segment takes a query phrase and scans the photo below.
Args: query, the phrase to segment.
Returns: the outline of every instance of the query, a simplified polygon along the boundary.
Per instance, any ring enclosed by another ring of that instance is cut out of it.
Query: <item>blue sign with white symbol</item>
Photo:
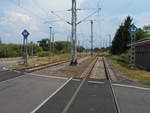
[[[25,29],[22,33],[22,35],[26,38],[31,34],[26,30]]]
[[[132,34],[136,34],[138,30],[136,26],[134,24],[130,27],[129,32]]]

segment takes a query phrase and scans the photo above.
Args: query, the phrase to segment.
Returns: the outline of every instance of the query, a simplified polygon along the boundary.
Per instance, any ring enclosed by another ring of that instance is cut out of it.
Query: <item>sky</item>
[[[55,41],[61,41],[66,40],[70,38],[71,30],[71,26],[63,21],[59,21],[55,22],[52,20],[58,20],[60,19],[51,13],[52,10],[58,15],[66,20],[70,22],[71,20],[71,12],[65,10],[72,8],[71,7],[71,0],[0,0],[0,37],[3,43],[22,43],[23,39],[21,33],[25,28],[31,33],[28,38],[28,42],[32,41],[36,43],[38,41],[44,38],[49,38],[49,27],[52,26],[53,28],[53,32],[55,35]],[[106,41],[109,45],[109,35],[111,35],[111,40],[112,40],[119,25],[123,22],[125,18],[129,15],[133,18],[133,22],[136,26],[141,28],[145,25],[150,25],[150,6],[149,8],[150,1],[148,0],[91,0],[77,0],[77,7],[83,9],[83,10],[77,12],[77,20],[79,21],[86,17],[92,13],[100,7],[101,11],[92,16],[77,26],[77,38],[78,42],[86,47],[90,47],[90,20],[94,20],[94,47],[100,47],[106,45]]]

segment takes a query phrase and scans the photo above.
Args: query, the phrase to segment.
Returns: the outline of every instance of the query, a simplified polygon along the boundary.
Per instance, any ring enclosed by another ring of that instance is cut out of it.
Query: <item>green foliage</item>
[[[130,43],[130,35],[129,31],[128,31],[132,24],[132,20],[133,20],[129,15],[125,20],[123,24],[121,25],[120,26],[115,35],[114,39],[112,43],[111,52],[112,54],[117,55],[121,54],[125,52],[129,49],[129,46],[128,46]],[[136,40],[141,40],[139,39],[145,38],[150,36],[148,33],[149,32],[146,32],[140,28],[139,28],[136,38]]]
[[[114,60],[115,60],[121,64],[125,66],[128,66],[130,64],[129,60],[130,62],[129,56],[130,58],[130,50],[128,50],[128,51],[122,54],[118,55],[113,55],[110,57]]]
[[[139,39],[145,38],[150,36],[149,33],[144,31],[144,30],[140,28],[139,27],[138,32],[136,36],[136,40],[141,40]]]
[[[28,52],[29,56],[32,56],[33,54],[33,56],[38,54],[38,53],[43,51],[42,47],[41,47],[36,44],[31,44],[31,43],[27,45],[28,47]]]
[[[23,49],[24,49],[22,45],[18,44],[0,44],[0,56],[1,58],[6,57],[19,57],[23,56]],[[33,49],[33,56],[34,55],[38,54],[37,53],[42,51],[42,48],[40,47],[36,44],[29,44],[27,45],[28,49],[28,54],[31,55],[32,53],[31,53]]]
[[[43,51],[49,51],[50,50],[56,54],[66,53],[70,53],[71,51],[71,43],[66,41],[61,41],[51,42],[50,44],[49,39],[43,39],[40,41],[38,41],[40,47],[42,47]],[[77,49],[78,52],[82,52],[86,49],[82,46],[78,46]],[[51,49],[50,47],[51,45]]]
[[[21,56],[21,45],[11,44],[6,44],[8,45],[4,44],[0,44],[0,57],[16,57]]]
[[[38,41],[40,47],[42,47],[43,51],[49,51],[51,49],[51,51],[54,51],[56,53],[69,53],[71,50],[71,43],[69,42],[63,41],[51,42],[50,44],[49,39],[43,39],[40,41]],[[51,45],[51,48],[50,47]]]
[[[4,57],[5,56],[4,53],[4,45],[2,44],[0,44],[0,57]]]
[[[129,49],[128,45],[130,42],[130,34],[128,30],[131,26],[132,24],[132,19],[129,15],[125,20],[123,24],[121,25],[120,26],[115,35],[114,39],[112,43],[111,52],[113,54],[120,54],[125,52]]]
[[[49,39],[43,39],[40,41],[38,41],[40,48],[41,46],[44,51],[48,51],[49,50],[49,46],[50,42]]]
[[[38,53],[38,57],[44,57],[49,56],[49,52],[43,51]]]
[[[71,51],[71,47],[70,49],[71,45],[70,42],[61,41],[57,41],[56,43],[55,41],[55,51],[58,53],[67,53]]]
[[[95,53],[96,52],[99,52],[100,50],[100,48],[94,48]]]
[[[78,52],[82,52],[86,49],[82,46],[78,46],[77,49]]]
[[[2,41],[0,37],[0,44],[2,44]]]

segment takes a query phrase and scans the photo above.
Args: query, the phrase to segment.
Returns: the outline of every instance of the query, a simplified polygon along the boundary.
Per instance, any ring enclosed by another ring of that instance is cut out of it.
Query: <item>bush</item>
[[[130,57],[130,50],[127,51],[127,52],[120,55],[113,55],[110,57],[114,60],[118,61],[120,64],[128,66],[130,62],[129,55]]]
[[[39,53],[38,52],[38,57],[44,57],[49,56],[49,52],[44,51]]]

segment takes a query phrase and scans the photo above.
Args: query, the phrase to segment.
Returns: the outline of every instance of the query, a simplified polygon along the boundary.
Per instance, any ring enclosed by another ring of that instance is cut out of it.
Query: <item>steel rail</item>
[[[38,71],[51,67],[55,66],[69,62],[71,61],[69,60],[60,60],[62,61],[58,61],[50,63],[41,64],[36,66],[32,66],[19,69],[14,69],[12,70],[19,71],[23,71],[31,73],[32,72]],[[82,57],[77,58],[80,59],[84,57],[86,56],[84,56]]]
[[[70,61],[68,60],[66,61],[61,61],[49,63],[41,64],[36,66],[32,66],[19,69],[14,69],[12,70],[19,71],[24,71],[31,72],[38,71],[38,68],[40,70],[50,67],[54,66],[68,62]]]
[[[98,61],[98,57],[96,57],[96,58],[86,69],[83,73],[84,76],[85,74],[85,76],[81,82],[79,86],[73,95],[68,103],[65,107],[62,113],[67,113],[69,109],[73,103],[77,96],[82,87],[88,78],[89,78],[92,71],[95,66],[96,62]]]
[[[29,73],[38,71],[51,67],[55,66],[69,62],[71,60],[66,60],[68,61],[63,61],[54,63],[50,63],[50,64],[42,66],[39,67],[34,69],[34,68],[30,70],[28,70]]]
[[[113,98],[113,99],[117,113],[121,113],[121,111],[119,107],[119,106],[115,92],[112,85],[112,82],[109,71],[106,65],[105,60],[103,55],[102,58],[103,63],[106,76],[107,80],[108,79],[110,86],[111,91]]]

